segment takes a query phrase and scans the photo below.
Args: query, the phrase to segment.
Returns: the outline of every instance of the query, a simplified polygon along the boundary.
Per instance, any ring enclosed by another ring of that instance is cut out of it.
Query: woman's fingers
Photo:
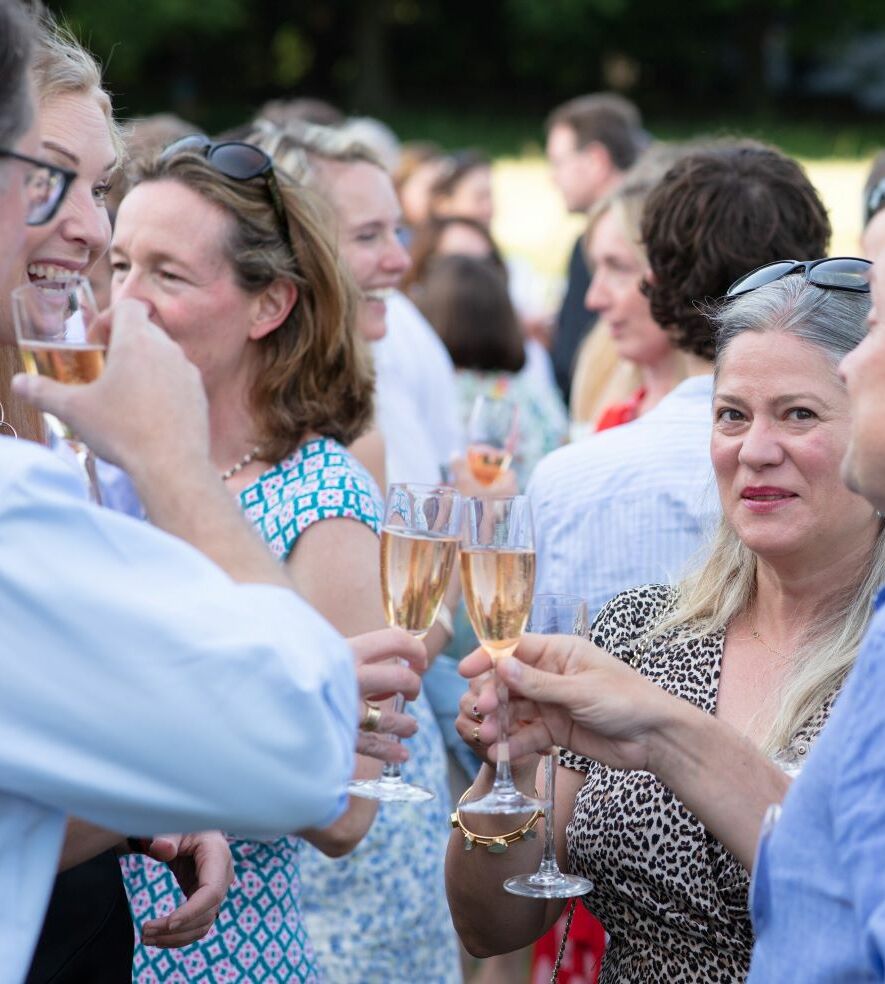
[[[390,663],[366,664],[357,667],[357,676],[360,695],[365,699],[379,694],[402,693],[407,700],[415,700],[420,690],[420,677],[408,667]]]

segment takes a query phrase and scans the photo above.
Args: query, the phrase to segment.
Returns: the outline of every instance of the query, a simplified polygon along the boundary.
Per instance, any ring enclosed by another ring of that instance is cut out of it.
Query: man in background
[[[554,183],[562,194],[565,206],[570,213],[585,215],[594,204],[615,190],[648,141],[647,134],[642,130],[640,112],[630,101],[616,94],[600,93],[577,97],[555,108],[546,120],[546,153]],[[555,378],[568,404],[575,356],[584,338],[595,322],[595,316],[585,309],[584,300],[590,281],[590,274],[585,261],[582,232],[574,245],[569,262],[566,289],[556,322],[551,349]]]

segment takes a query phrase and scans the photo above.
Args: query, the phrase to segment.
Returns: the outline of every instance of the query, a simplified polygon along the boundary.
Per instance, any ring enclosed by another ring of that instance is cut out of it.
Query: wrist
[[[647,759],[647,770],[652,773],[666,785],[672,786],[693,762],[699,749],[703,748],[706,740],[705,731],[713,718],[688,701],[667,694],[656,720],[649,729],[646,737]]]

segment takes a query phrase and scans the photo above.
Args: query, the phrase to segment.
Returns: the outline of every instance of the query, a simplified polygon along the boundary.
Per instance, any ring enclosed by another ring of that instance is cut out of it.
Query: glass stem
[[[553,753],[544,756],[545,776],[545,799],[549,804],[544,811],[544,820],[545,828],[543,853],[539,871],[544,874],[559,874],[555,851],[554,804],[556,771],[557,767],[558,748]]]
[[[498,676],[496,670],[496,690],[498,701],[498,712],[497,759],[495,779],[493,786],[494,790],[504,787],[511,790],[514,786],[510,762],[509,747],[509,691],[507,686]]]
[[[381,775],[381,780],[398,782],[402,781],[401,770],[401,763],[397,762],[388,762],[384,764]],[[394,712],[398,714],[403,712],[405,703],[405,699],[403,695],[399,693],[395,695],[393,708]],[[398,743],[402,740],[397,736],[391,735],[390,740]],[[403,665],[408,665],[402,660],[398,661]]]
[[[98,477],[95,457],[90,448],[78,440],[72,440],[70,444],[83,471],[87,481],[89,500],[98,505],[103,505]]]

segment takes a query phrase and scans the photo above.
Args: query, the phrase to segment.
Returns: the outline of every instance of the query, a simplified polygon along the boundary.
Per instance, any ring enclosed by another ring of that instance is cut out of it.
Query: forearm
[[[341,857],[351,852],[369,831],[377,814],[378,802],[364,797],[350,796],[348,807],[344,814],[330,826],[325,828],[314,828],[301,832],[304,838],[329,857]],[[357,755],[354,779],[377,779],[381,772],[382,764],[379,760]]]
[[[673,701],[673,713],[656,730],[650,744],[650,770],[679,797],[682,802],[729,851],[750,871],[752,866],[762,820],[769,805],[782,802],[789,785],[789,778],[747,738],[728,725],[684,701]]]
[[[479,844],[469,851],[464,850],[465,838],[459,827],[452,830],[446,860],[446,882],[449,905],[456,930],[468,951],[475,956],[484,957],[517,949],[533,942],[554,922],[562,908],[562,903],[555,900],[545,903],[512,895],[504,890],[503,883],[507,878],[536,870],[540,862],[544,836],[544,819],[535,826],[536,838],[514,842],[502,854],[493,854]],[[464,813],[460,816],[467,829],[484,837],[510,832],[529,820],[529,815],[485,815]],[[493,771],[487,766],[483,766],[474,784],[471,799],[491,790]],[[532,792],[533,770],[521,768],[515,776],[518,786],[526,792]]]
[[[110,831],[74,817],[70,817],[67,822],[64,842],[58,866],[59,871],[63,871],[90,859],[118,845],[124,838],[118,833]]]

